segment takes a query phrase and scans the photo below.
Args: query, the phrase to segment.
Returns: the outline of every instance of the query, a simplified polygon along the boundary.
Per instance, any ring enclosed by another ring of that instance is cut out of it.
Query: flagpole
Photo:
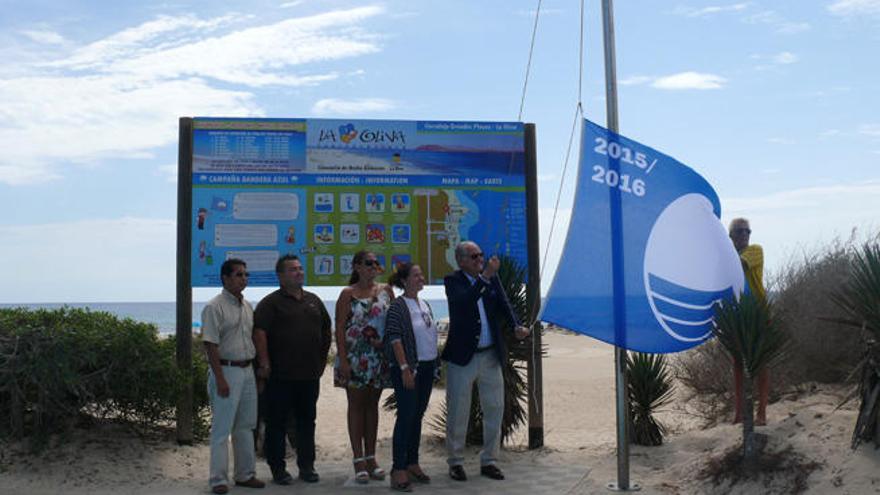
[[[629,437],[628,433],[629,413],[628,390],[626,371],[626,349],[615,345],[615,369],[617,428],[617,481],[608,483],[607,488],[614,491],[640,491],[640,485],[630,483],[629,474]],[[613,187],[609,188],[612,244],[612,258],[615,341],[619,343],[625,339],[626,323],[626,311],[623,249],[620,189]],[[606,89],[606,110],[607,128],[615,134],[619,134],[613,15],[613,0],[602,0],[602,8]],[[613,170],[619,174],[620,161],[609,157],[609,171]]]

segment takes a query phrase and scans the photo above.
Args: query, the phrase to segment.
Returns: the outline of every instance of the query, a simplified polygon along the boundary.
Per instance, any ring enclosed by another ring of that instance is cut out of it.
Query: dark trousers
[[[401,370],[396,366],[391,367],[391,378],[394,389],[397,406],[397,416],[394,428],[392,445],[393,469],[398,470],[404,470],[407,466],[419,463],[419,451],[422,422],[431,395],[434,376],[435,361],[421,361],[418,366],[415,378],[415,389],[404,389]]]
[[[297,464],[300,470],[313,468],[315,457],[315,433],[316,405],[319,394],[319,380],[279,380],[270,378],[265,391],[267,411],[266,420],[265,450],[267,462],[273,474],[286,468],[285,457],[285,436],[288,419],[292,413],[295,419]]]

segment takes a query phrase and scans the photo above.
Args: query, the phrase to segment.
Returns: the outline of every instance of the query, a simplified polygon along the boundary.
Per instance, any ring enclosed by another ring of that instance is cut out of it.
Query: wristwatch
[[[403,371],[407,369],[409,369],[409,365],[405,363],[399,366],[399,367],[401,371]]]

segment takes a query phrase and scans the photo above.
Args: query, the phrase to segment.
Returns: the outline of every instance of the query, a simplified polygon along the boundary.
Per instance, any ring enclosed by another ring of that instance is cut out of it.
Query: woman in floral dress
[[[378,423],[379,400],[383,389],[391,387],[387,360],[384,355],[382,338],[384,334],[385,316],[394,294],[390,286],[374,281],[382,269],[375,254],[369,251],[359,251],[353,258],[350,285],[342,290],[336,304],[336,332],[337,358],[334,368],[334,384],[346,390],[348,402],[347,424],[352,448],[356,482],[367,483],[370,479],[383,480],[386,472],[378,466],[375,457]]]

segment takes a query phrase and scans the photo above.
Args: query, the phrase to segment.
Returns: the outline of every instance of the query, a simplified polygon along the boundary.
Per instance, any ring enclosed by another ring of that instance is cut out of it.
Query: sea
[[[76,308],[86,308],[92,311],[98,311],[110,313],[121,318],[130,318],[134,320],[156,325],[160,334],[170,335],[175,333],[176,325],[176,302],[95,302],[93,303],[32,303],[12,304],[0,303],[0,308],[8,308],[23,307],[31,309],[54,309],[63,307]],[[448,318],[448,308],[446,299],[425,299],[430,305],[436,320]],[[192,309],[193,320],[192,325],[194,331],[198,331],[201,325],[200,316],[206,302],[194,302]],[[333,320],[335,312],[335,300],[324,300],[324,304]],[[251,301],[255,308],[258,301]]]

